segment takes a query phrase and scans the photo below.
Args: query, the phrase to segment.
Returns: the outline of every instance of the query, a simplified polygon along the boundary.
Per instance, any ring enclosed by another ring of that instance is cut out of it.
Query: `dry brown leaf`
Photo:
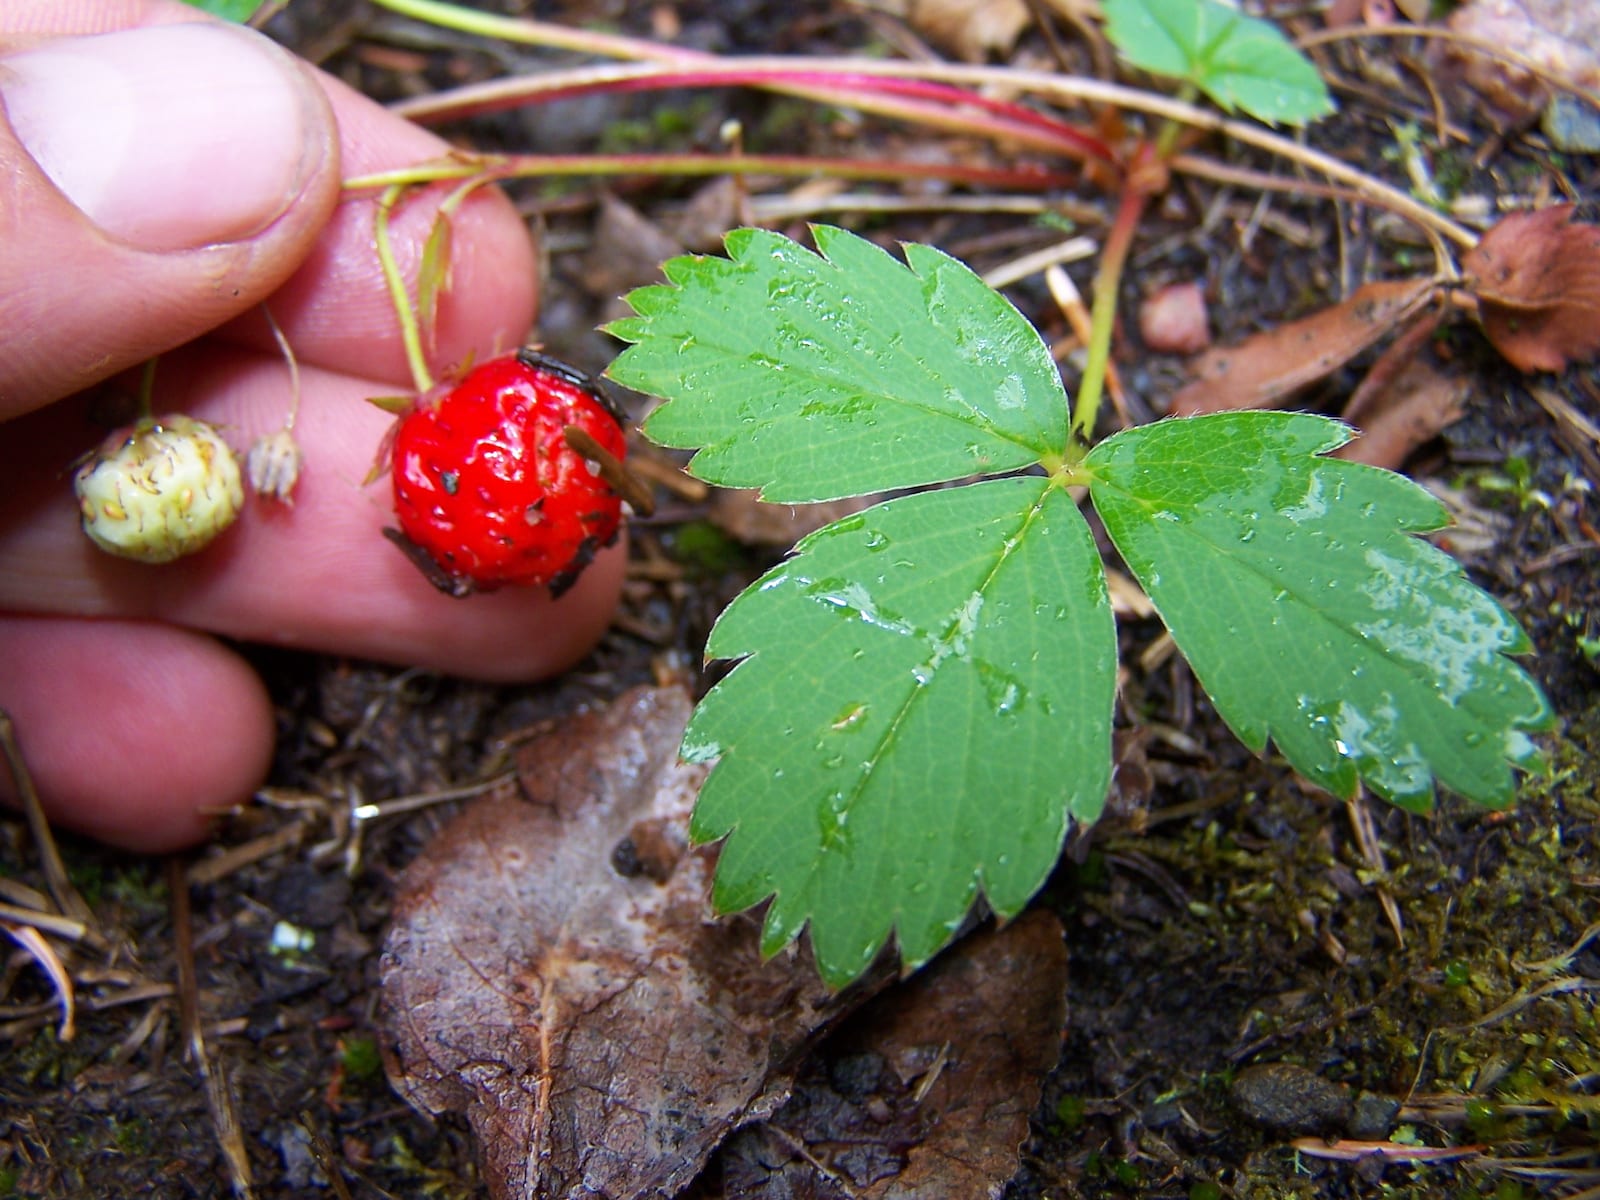
[[[1357,424],[1362,434],[1333,452],[1337,457],[1397,471],[1416,448],[1424,444],[1462,416],[1470,383],[1460,374],[1446,374],[1424,358],[1415,358],[1398,371],[1379,395],[1374,396],[1368,415]]]
[[[982,63],[992,54],[1003,56],[1009,53],[1032,18],[1025,0],[910,0],[907,16],[914,29],[932,42],[967,62]]]
[[[670,233],[687,249],[696,253],[716,253],[722,250],[724,236],[738,225],[752,223],[745,214],[747,181],[740,177],[731,175],[710,181],[696,189],[683,209],[670,223]]]
[[[1457,75],[1505,122],[1519,123],[1531,120],[1543,109],[1550,93],[1542,76],[1591,90],[1600,89],[1600,23],[1595,22],[1594,0],[1468,0],[1449,15],[1446,26],[1454,32],[1515,55],[1538,68],[1539,76],[1466,46],[1449,42],[1436,42],[1429,52],[1430,63],[1448,79]]]
[[[858,513],[875,501],[875,496],[851,497],[834,501],[801,505],[772,503],[760,500],[757,489],[718,489],[713,495],[711,520],[731,537],[747,545],[790,546],[802,537],[832,522]]]
[[[583,258],[583,287],[594,297],[607,301],[636,287],[661,281],[661,263],[684,252],[683,244],[633,207],[610,195],[602,195],[590,248]]]
[[[1507,215],[1486,232],[1476,247],[1463,257],[1464,284],[1476,298],[1485,333],[1502,356],[1524,372],[1563,370],[1570,361],[1586,361],[1600,352],[1600,226],[1572,221],[1574,205],[1559,205]]]
[[[1268,408],[1286,400],[1292,392],[1329,374],[1395,330],[1428,303],[1435,291],[1435,280],[1426,278],[1366,283],[1342,303],[1253,336],[1237,346],[1215,348],[1200,356],[1193,368],[1193,380],[1175,395],[1169,411],[1176,416],[1239,409]]]
[[[998,1197],[1014,1173],[1043,1077],[1057,1062],[1065,1020],[1066,954],[1057,918],[1042,911],[1026,915],[1003,930],[984,930],[952,949],[909,983],[881,995],[819,1048],[797,1081],[793,1098],[766,1122],[739,1132],[719,1154],[687,1200],[746,1200],[778,1196],[819,1200],[895,1200]]]
[[[792,1067],[813,1036],[864,998],[861,989],[835,996],[824,988],[808,955],[797,951],[760,963],[758,922],[748,918],[714,921],[706,906],[713,856],[684,848],[687,818],[706,768],[678,763],[677,748],[692,705],[680,689],[638,688],[604,711],[569,718],[525,746],[517,758],[526,798],[508,789],[470,805],[441,831],[402,877],[381,969],[386,1066],[398,1091],[419,1110],[464,1112],[478,1137],[491,1196],[502,1198],[669,1195],[689,1182],[731,1128],[766,1115],[786,1097]]]

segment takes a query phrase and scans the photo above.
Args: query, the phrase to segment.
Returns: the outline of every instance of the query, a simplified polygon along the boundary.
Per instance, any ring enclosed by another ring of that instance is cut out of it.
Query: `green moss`
[[[376,1079],[382,1071],[382,1059],[376,1040],[372,1037],[363,1035],[342,1039],[340,1043],[340,1059],[346,1079],[364,1081]]]

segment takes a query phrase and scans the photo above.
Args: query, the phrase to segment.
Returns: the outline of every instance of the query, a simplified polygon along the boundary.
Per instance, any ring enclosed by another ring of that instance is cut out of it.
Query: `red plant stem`
[[[528,104],[599,94],[709,87],[756,87],[844,107],[857,107],[957,131],[1013,141],[1078,159],[1114,165],[1115,155],[1103,142],[1073,125],[1015,102],[996,100],[959,87],[931,81],[829,71],[778,71],[734,65],[708,56],[702,64],[653,68],[645,75],[629,67],[568,83],[539,76],[522,76],[470,85],[397,104],[394,111],[416,121],[437,121],[499,111]],[[872,96],[907,100],[906,104],[876,107],[868,101]]]
[[[808,59],[806,73],[826,72],[857,73],[875,78],[932,79],[959,87],[997,87],[1040,95],[1060,104],[1102,105],[1176,121],[1202,133],[1218,135],[1286,160],[1351,188],[1366,204],[1376,204],[1465,248],[1477,244],[1476,235],[1409,196],[1333,155],[1310,148],[1251,121],[1231,119],[1212,110],[1133,87],[1059,73],[956,64],[843,59]],[[562,72],[556,83],[655,75],[664,69],[648,64],[608,64]],[[737,59],[739,70],[771,71],[775,80],[797,73],[794,61],[776,57]],[[403,111],[420,114],[426,107],[407,103]]]
[[[1091,335],[1070,433],[1068,459],[1080,458],[1091,441],[1103,392],[1110,355],[1121,278],[1141,216],[1152,193],[1130,181],[1122,193],[1116,214],[1106,236],[1093,285],[1094,292],[1091,313]]]
[[[935,125],[955,107],[973,106],[1010,119],[1018,128],[1034,127],[1054,135],[1057,146],[1077,144],[1076,156],[1112,165],[1114,156],[1102,142],[1072,125],[1016,103],[979,96],[947,83],[914,79],[917,88],[886,86],[882,77],[846,72],[810,72],[823,81],[816,89],[802,85],[785,87],[769,67],[753,85],[819,102],[858,108]],[[432,0],[375,0],[383,8],[447,28],[521,44],[562,49],[670,68],[717,69],[726,61],[714,54],[649,40],[568,27],[528,18],[503,17]],[[876,97],[898,95],[910,98],[907,104],[883,103]],[[830,74],[854,80],[841,92],[838,84],[825,78]],[[775,74],[803,76],[807,71],[791,72],[792,63],[784,63]],[[690,80],[685,86],[699,86],[699,81]],[[964,127],[977,131],[970,122]]]

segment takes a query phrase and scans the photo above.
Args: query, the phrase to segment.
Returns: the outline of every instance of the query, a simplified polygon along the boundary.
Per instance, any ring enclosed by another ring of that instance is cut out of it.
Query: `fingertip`
[[[72,393],[215,327],[272,294],[308,253],[339,198],[340,173],[334,112],[310,71],[260,34],[199,21],[47,40],[0,60],[0,175],[7,179],[8,203],[0,206],[0,302],[11,335],[0,344],[0,419]]]
[[[194,844],[206,837],[212,815],[247,800],[264,778],[270,763],[274,730],[271,703],[260,680],[242,660],[209,637],[164,625],[116,620],[5,616],[0,617],[0,705],[11,715],[22,751],[47,815],[59,825],[130,850],[161,853]],[[0,799],[15,804],[14,784],[0,778]]]
[[[270,301],[271,311],[301,361],[334,371],[402,386],[411,384],[398,319],[373,246],[379,190],[347,190],[311,254]],[[437,374],[470,360],[480,360],[522,345],[537,318],[540,296],[538,252],[526,222],[500,188],[482,187],[470,194],[448,218],[448,270],[425,351]],[[402,120],[334,78],[322,81],[338,121],[345,174],[348,179],[445,158],[451,148],[434,134]],[[425,248],[436,230],[441,205],[457,184],[413,188],[391,213],[390,232],[396,267],[414,297]],[[246,314],[222,331],[230,338],[269,351],[274,345],[269,328],[258,314]]]

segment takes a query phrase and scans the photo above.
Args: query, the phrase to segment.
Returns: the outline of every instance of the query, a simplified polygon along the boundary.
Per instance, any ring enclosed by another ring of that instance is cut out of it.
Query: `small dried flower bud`
[[[86,535],[100,548],[113,555],[149,563],[166,562],[202,549],[234,521],[244,502],[239,464],[232,450],[211,425],[176,413],[157,418],[145,418],[111,435],[76,473],[74,483]]]
[[[252,489],[258,496],[274,499],[288,505],[293,505],[292,492],[297,482],[303,460],[302,452],[289,429],[283,428],[274,434],[260,438],[252,446],[247,455],[246,464],[247,475]]]

